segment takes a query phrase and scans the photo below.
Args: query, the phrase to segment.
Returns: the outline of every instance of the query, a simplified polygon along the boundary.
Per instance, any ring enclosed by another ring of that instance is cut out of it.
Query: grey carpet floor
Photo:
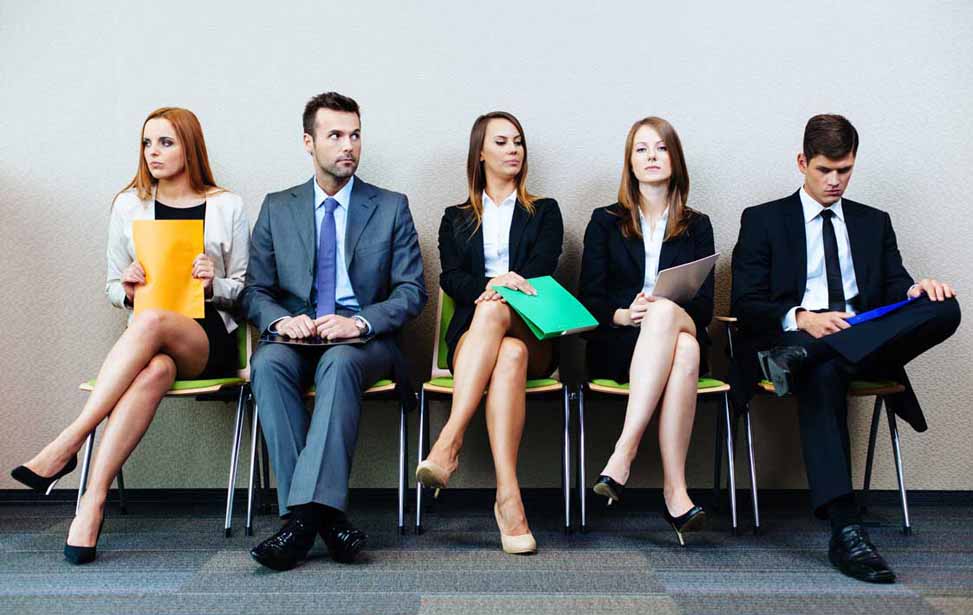
[[[465,506],[454,493],[451,509],[444,504],[424,518],[425,534],[400,536],[394,526],[391,501],[356,504],[353,518],[370,536],[369,548],[359,562],[351,566],[333,563],[320,541],[305,565],[284,574],[262,569],[249,558],[248,549],[279,526],[271,513],[257,517],[254,537],[245,537],[240,527],[231,538],[223,538],[220,505],[134,502],[125,517],[110,509],[94,564],[74,568],[62,559],[61,551],[72,512],[71,504],[0,504],[0,613],[70,613],[74,615],[109,613],[430,613],[529,613],[533,615],[587,613],[843,613],[878,614],[973,613],[973,509],[952,505],[913,505],[914,535],[899,533],[897,507],[873,507],[873,539],[900,576],[897,585],[878,586],[855,582],[836,573],[826,560],[828,530],[799,503],[763,510],[763,533],[730,536],[726,516],[712,515],[709,531],[692,536],[684,549],[658,515],[636,505],[609,510],[592,502],[590,533],[565,535],[558,529],[557,510],[528,499],[528,513],[540,550],[534,557],[505,556],[501,551],[492,513],[483,498],[469,498]]]

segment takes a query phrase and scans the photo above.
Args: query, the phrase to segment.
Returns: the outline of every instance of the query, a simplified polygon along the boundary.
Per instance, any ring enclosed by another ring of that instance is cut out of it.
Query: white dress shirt
[[[855,313],[853,309],[847,301],[856,297],[859,293],[850,246],[850,242],[840,199],[829,207],[825,208],[812,198],[802,186],[799,192],[804,215],[807,259],[806,286],[800,306],[793,307],[786,313],[782,324],[785,331],[797,331],[796,314],[799,307],[809,311],[828,309],[828,293],[823,241],[823,219],[820,213],[829,208],[834,214],[832,220],[838,251],[844,296],[846,300],[845,312]]]
[[[648,295],[652,294],[658,276],[659,262],[662,246],[665,236],[669,213],[668,206],[656,224],[654,232],[651,228],[649,222],[639,209],[640,222],[645,254],[645,271],[642,292]]]
[[[484,190],[482,197],[483,210],[481,222],[484,246],[485,277],[490,278],[509,272],[509,241],[511,224],[516,204],[516,191],[511,192],[499,205],[495,204]]]

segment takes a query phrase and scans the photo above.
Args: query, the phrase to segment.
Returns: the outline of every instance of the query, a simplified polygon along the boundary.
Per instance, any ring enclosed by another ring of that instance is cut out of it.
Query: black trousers
[[[956,329],[960,321],[960,310],[956,299],[938,302],[923,298],[880,319],[857,325],[832,335],[817,339],[802,331],[786,332],[778,339],[777,345],[799,345],[808,349],[809,359],[797,379],[795,392],[798,399],[801,443],[813,508],[818,516],[825,516],[822,507],[835,499],[852,493],[849,432],[847,422],[847,391],[851,378],[872,379],[888,378],[917,356],[948,338]]]

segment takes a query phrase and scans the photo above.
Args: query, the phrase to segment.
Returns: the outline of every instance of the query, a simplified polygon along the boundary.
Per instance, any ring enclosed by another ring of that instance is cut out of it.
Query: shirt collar
[[[349,180],[333,197],[338,203],[341,208],[347,210],[355,180],[353,175]],[[315,198],[315,209],[320,208],[329,196],[319,185],[315,178],[312,178]]]
[[[820,215],[823,210],[828,209],[833,212],[836,218],[844,222],[842,206],[842,200],[840,199],[827,208],[823,206],[811,197],[802,186],[799,192],[803,210],[804,220],[806,224],[811,222],[814,218]]]
[[[666,206],[660,219],[663,227],[668,220],[670,208]],[[645,225],[648,225],[648,220],[642,212],[641,208],[638,209],[641,222]]]
[[[499,205],[500,208],[507,208],[515,206],[517,193],[515,189],[506,197],[502,201]],[[487,204],[496,206],[484,189],[482,196],[482,201],[485,209]]]

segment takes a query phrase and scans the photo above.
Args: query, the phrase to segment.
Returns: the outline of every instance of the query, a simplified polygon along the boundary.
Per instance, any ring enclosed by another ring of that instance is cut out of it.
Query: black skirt
[[[239,361],[237,343],[235,333],[228,333],[224,323],[217,309],[210,303],[205,303],[205,318],[195,320],[203,328],[209,343],[209,352],[204,370],[193,379],[213,379],[233,376],[239,368]]]

